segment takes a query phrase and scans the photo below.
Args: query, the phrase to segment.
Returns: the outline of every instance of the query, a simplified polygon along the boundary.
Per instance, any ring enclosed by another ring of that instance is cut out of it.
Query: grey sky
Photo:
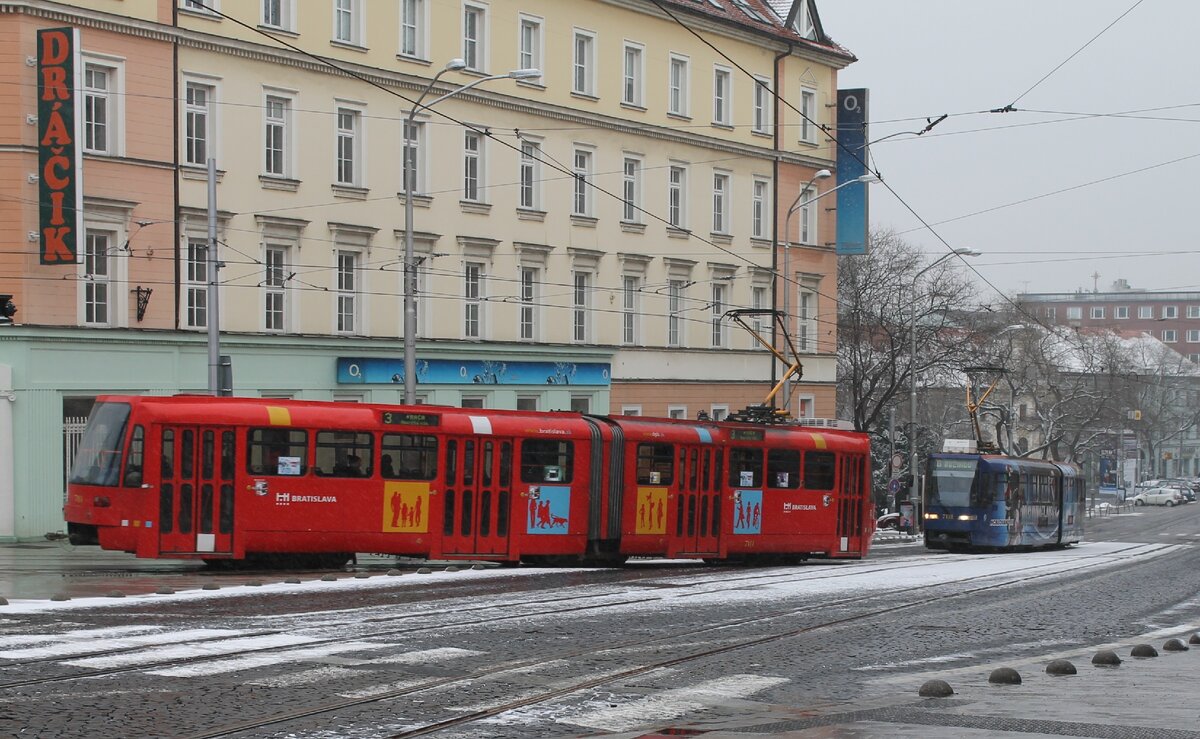
[[[1191,0],[1042,0],[977,1],[973,0],[817,0],[825,31],[860,59],[839,74],[839,86],[870,88],[871,140],[925,127],[925,117],[952,115],[923,136],[896,136],[873,146],[875,164],[890,187],[930,225],[1105,178],[1111,180],[936,226],[935,230],[953,247],[974,247],[985,254],[970,260],[981,276],[1006,293],[1092,290],[1095,271],[1102,291],[1119,277],[1145,289],[1200,289],[1200,246],[1196,237],[1200,165],[1200,91],[1195,84],[1200,68],[1200,4]],[[871,187],[871,224],[897,229],[934,258],[947,250],[882,184]],[[1130,8],[1131,12],[1043,82],[1037,82]],[[1033,86],[1016,104],[1021,113],[954,115],[1004,107]],[[1118,113],[1154,108],[1161,110],[1060,122],[1074,114]],[[994,291],[981,292],[982,300],[996,300]]]

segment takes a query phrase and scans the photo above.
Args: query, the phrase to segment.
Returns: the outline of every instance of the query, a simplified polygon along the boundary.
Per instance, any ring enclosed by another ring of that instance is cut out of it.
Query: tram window
[[[247,448],[248,460],[248,473],[258,475],[274,475],[299,476],[307,473],[307,432],[299,429],[271,428],[253,428],[249,431]]]
[[[445,468],[445,480],[447,484],[454,485],[456,482],[457,460],[457,442],[452,440],[447,442],[447,447]]]
[[[704,449],[703,460],[701,468],[702,472],[702,490],[706,492],[710,489],[710,482],[711,460],[712,454],[710,449]]]
[[[127,425],[131,412],[130,405],[123,403],[100,403],[94,407],[89,417],[87,426],[77,451],[70,482],[81,484],[113,487],[119,485],[121,465],[121,452]]]
[[[835,456],[832,452],[810,451],[805,453],[805,488],[813,490],[834,490],[836,464]]]
[[[463,446],[462,485],[469,486],[474,484],[475,468],[475,442],[472,440],[465,440]],[[465,510],[467,493],[464,493],[464,516],[468,516]]]
[[[653,443],[642,443],[637,446],[637,484],[642,485],[671,485],[674,479],[673,452],[673,446],[669,444]]]
[[[194,474],[195,450],[195,432],[192,430],[184,430],[181,435],[180,476],[183,479],[191,479]]]
[[[160,470],[160,476],[162,480],[168,480],[174,478],[174,431],[169,429],[164,429],[162,433]]]
[[[767,483],[770,488],[781,489],[794,489],[800,487],[801,456],[799,450],[787,449],[769,449],[767,455]]]
[[[507,487],[511,484],[512,464],[512,447],[511,443],[506,441],[501,444],[500,468],[499,473],[499,485],[502,487]],[[498,527],[498,534],[500,532]]]
[[[482,476],[482,485],[489,487],[493,484],[494,444],[490,441],[485,441],[483,445]]]
[[[762,483],[763,473],[763,454],[760,448],[735,447],[730,450],[729,484],[734,487],[745,488],[759,487]]]
[[[699,452],[696,448],[691,451],[688,484],[688,491],[697,491],[698,479]],[[689,534],[691,528],[689,525]]]
[[[384,434],[382,440],[381,475],[388,479],[425,480],[434,480],[437,474],[437,460],[438,446],[437,437],[430,435],[404,434]]]
[[[211,430],[205,430],[202,435],[201,475],[202,479],[207,480],[213,479],[215,468],[215,433]]]
[[[317,431],[314,470],[318,476],[361,478],[372,476],[373,440],[372,434],[365,432],[341,431]]]
[[[222,431],[221,450],[221,480],[230,481],[234,479],[235,453],[235,435],[233,431]]]
[[[716,454],[716,459],[713,488],[718,491],[720,487],[720,482],[723,478],[723,465],[724,455],[722,451],[718,450]]]
[[[143,479],[144,451],[144,428],[140,425],[136,425],[133,430],[129,446],[124,477],[124,487],[140,487]]]
[[[551,482],[571,483],[573,475],[574,442],[540,439],[529,439],[522,441],[520,461],[521,481],[530,483]]]

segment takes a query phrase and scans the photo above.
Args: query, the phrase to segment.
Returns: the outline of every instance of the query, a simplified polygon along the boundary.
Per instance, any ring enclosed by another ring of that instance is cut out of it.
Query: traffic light
[[[13,297],[9,294],[0,294],[0,325],[7,325],[13,323],[12,317],[17,313],[17,309],[11,298]]]

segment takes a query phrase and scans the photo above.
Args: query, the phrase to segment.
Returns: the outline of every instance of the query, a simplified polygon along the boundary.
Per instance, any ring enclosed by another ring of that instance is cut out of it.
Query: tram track
[[[1062,575],[1062,570],[1058,569],[940,595],[918,598],[914,595],[1030,570],[1022,567],[920,586],[909,586],[900,591],[879,592],[724,621],[700,628],[687,629],[649,638],[635,639],[597,649],[583,649],[531,659],[513,661],[472,671],[469,675],[433,679],[420,684],[380,692],[364,697],[347,698],[238,724],[231,724],[190,735],[191,739],[216,739],[281,725],[313,716],[372,704],[460,684],[464,685],[520,671],[550,661],[568,661],[615,651],[649,647],[657,643],[680,639],[691,639],[709,633],[799,616],[812,611],[841,608],[900,597],[905,598],[902,602],[771,634],[743,639],[697,652],[665,658],[634,667],[576,681],[532,695],[393,734],[390,739],[420,736],[476,722],[509,711],[534,706],[568,695],[651,672],[713,657],[739,650],[785,640],[866,620],[885,617],[897,612]],[[1077,573],[1093,569],[1115,555],[1152,545],[1138,545],[1079,559],[1098,561],[1071,571]],[[1034,569],[1053,567],[1053,562]]]
[[[464,628],[496,623],[504,620],[559,615],[573,612],[641,603],[656,599],[642,596],[631,600],[613,600],[633,593],[618,591],[540,599],[539,604],[568,603],[605,598],[611,599],[591,606],[550,609],[451,623],[441,622],[436,626],[414,628],[407,625],[401,629],[372,633],[372,639],[433,629]],[[121,674],[142,669],[157,669],[196,664],[228,657],[224,653],[163,661],[122,668],[112,668],[65,676],[52,676],[0,684],[0,690],[32,685]],[[47,664],[132,654],[154,646],[146,644],[1,663],[0,670],[19,669]],[[727,587],[705,590],[702,595],[744,589],[747,582],[760,585],[797,580],[797,572],[771,574],[758,573],[725,580]],[[353,619],[353,625],[379,623],[407,622],[446,616],[445,609],[434,609],[404,614]],[[855,575],[866,575],[913,567],[912,562],[892,565],[868,566],[840,572],[835,571],[802,579],[812,581]],[[272,646],[244,650],[245,654],[260,654],[336,643],[346,639],[339,637],[294,644]],[[494,603],[456,608],[455,613],[494,612],[498,609],[523,607],[530,604],[526,601],[509,603]],[[263,629],[237,633],[236,639],[264,638],[284,634],[286,629]],[[188,644],[212,643],[230,639],[230,635],[216,635],[209,637],[189,639]],[[689,579],[695,577],[695,573],[686,573],[674,579]],[[663,580],[663,576],[657,574],[642,580]],[[642,588],[655,587],[649,583],[639,583]],[[928,563],[917,566],[932,566],[936,563]]]

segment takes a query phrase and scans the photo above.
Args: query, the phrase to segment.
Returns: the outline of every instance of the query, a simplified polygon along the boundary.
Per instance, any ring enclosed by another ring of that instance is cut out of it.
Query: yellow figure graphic
[[[429,527],[430,488],[428,483],[414,482],[386,482],[384,485],[383,532],[428,533]]]
[[[668,492],[667,487],[639,487],[637,493],[635,534],[666,534],[666,507]]]

